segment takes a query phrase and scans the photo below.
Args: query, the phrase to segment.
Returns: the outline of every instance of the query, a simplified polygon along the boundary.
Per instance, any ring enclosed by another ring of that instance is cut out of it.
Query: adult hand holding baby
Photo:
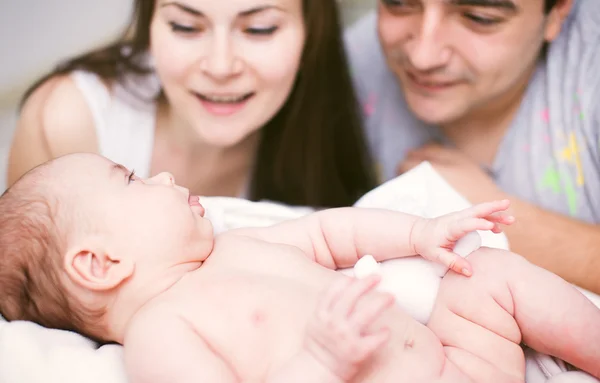
[[[456,272],[468,276],[472,275],[472,268],[468,261],[453,251],[457,241],[469,233],[479,230],[490,230],[495,233],[501,233],[500,224],[511,225],[514,221],[514,217],[505,213],[510,205],[509,199],[478,204],[470,208],[431,219],[423,218],[417,221],[414,225],[410,235],[410,243],[416,253],[428,260],[442,264]]]

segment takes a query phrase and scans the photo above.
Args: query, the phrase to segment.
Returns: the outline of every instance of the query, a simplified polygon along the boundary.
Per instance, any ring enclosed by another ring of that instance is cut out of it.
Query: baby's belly
[[[310,273],[309,283],[288,277],[257,275],[238,275],[212,282],[210,288],[220,292],[218,299],[204,300],[197,306],[202,308],[189,313],[197,325],[198,332],[238,375],[248,380],[264,381],[267,376],[282,367],[302,349],[306,325],[313,312],[322,292],[334,279],[339,277],[339,272]],[[441,345],[430,330],[413,319],[399,308],[394,308],[384,316],[377,326],[387,326],[391,331],[391,341],[378,352],[370,363],[355,381],[360,382],[436,382],[445,360]],[[302,270],[295,269],[296,274]]]

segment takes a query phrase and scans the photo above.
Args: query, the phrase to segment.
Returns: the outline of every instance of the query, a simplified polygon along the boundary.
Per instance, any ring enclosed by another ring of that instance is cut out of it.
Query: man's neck
[[[482,165],[491,166],[503,139],[517,115],[535,67],[527,73],[517,86],[501,97],[480,108],[469,113],[461,118],[440,127],[445,136],[461,151]]]

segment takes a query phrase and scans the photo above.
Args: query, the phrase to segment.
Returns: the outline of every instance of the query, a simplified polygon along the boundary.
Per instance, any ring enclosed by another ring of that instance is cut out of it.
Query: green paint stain
[[[574,217],[577,215],[577,192],[573,186],[573,182],[568,173],[561,174],[551,165],[545,172],[541,180],[541,187],[544,189],[551,189],[553,193],[558,194],[564,193],[566,196],[570,215]]]
[[[570,214],[573,218],[577,216],[577,193],[573,185],[574,184],[567,171],[564,175],[565,181],[563,184],[565,193],[567,197],[567,200]]]
[[[560,175],[553,167],[549,167],[545,172],[541,182],[543,188],[551,188],[554,193],[559,194],[561,191],[561,184]]]

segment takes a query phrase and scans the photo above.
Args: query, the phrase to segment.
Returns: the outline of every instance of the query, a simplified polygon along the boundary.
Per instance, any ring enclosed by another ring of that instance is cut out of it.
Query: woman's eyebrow
[[[275,5],[264,5],[255,7],[240,12],[240,16],[250,16],[254,14],[262,12],[271,9],[283,10],[281,8]]]
[[[175,1],[167,1],[162,3],[160,6],[161,8],[169,6],[173,6],[178,8],[181,10],[194,16],[203,16],[203,13],[189,6],[179,2]]]

